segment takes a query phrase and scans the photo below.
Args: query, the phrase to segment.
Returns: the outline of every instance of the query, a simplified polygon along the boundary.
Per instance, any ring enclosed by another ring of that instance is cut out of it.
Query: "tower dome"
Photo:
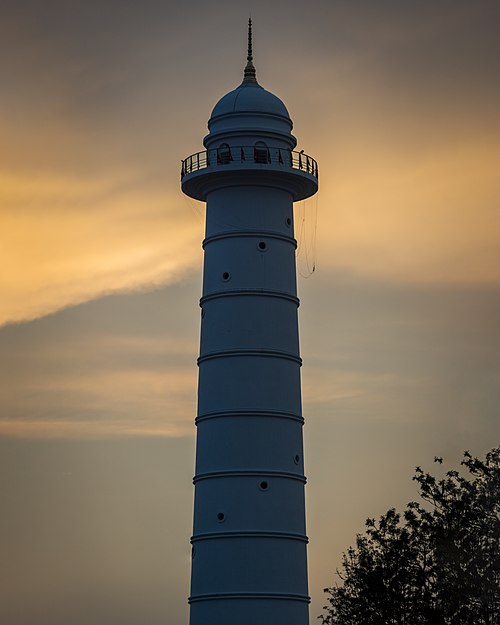
[[[285,105],[278,97],[265,89],[257,83],[245,83],[245,80],[240,86],[223,96],[214,107],[211,116],[211,121],[218,116],[237,113],[259,113],[279,116],[290,120],[289,114]]]
[[[259,85],[257,81],[255,68],[253,64],[252,35],[252,25],[250,18],[248,33],[248,45],[247,64],[244,70],[244,77],[241,85],[221,98],[214,108],[211,115],[211,120],[221,115],[245,112],[260,113],[284,117],[289,120],[289,115],[285,105],[279,98]]]
[[[286,106],[277,96],[263,88],[257,81],[255,68],[253,62],[251,20],[249,20],[248,47],[247,61],[242,82],[239,86],[222,97],[215,106],[208,123],[209,133],[205,138],[204,145],[208,148],[212,147],[222,140],[236,139],[249,141],[256,132],[266,134],[273,139],[278,141],[278,145],[293,149],[297,142],[291,133],[293,125]]]

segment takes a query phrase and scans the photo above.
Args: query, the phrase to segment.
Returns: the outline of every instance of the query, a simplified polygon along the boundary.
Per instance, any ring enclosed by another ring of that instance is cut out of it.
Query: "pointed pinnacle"
[[[244,75],[243,84],[253,83],[257,83],[256,76],[256,72],[255,68],[253,64],[252,41],[252,21],[249,17],[248,28],[248,47],[247,62],[246,66],[244,70]]]

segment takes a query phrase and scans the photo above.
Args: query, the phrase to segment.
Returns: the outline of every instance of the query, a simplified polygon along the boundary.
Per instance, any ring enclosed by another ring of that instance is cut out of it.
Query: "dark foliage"
[[[410,502],[402,515],[391,509],[377,521],[368,518],[365,534],[356,536],[356,547],[352,547],[344,554],[339,584],[325,590],[329,600],[320,619],[324,625],[500,625],[500,447],[490,451],[483,462],[465,452],[462,464],[467,470],[467,477],[454,470],[448,471],[443,479],[437,479],[417,466],[414,478],[418,485],[422,503]],[[435,462],[442,464],[442,458],[435,458]]]

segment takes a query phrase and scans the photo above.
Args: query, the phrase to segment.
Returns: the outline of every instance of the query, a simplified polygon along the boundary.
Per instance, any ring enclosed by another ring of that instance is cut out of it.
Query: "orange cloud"
[[[417,282],[476,283],[500,283],[500,219],[497,163],[500,159],[500,150],[495,146],[471,141],[459,147],[453,145],[433,149],[431,153],[399,154],[382,147],[375,153],[371,145],[335,160],[323,160],[320,196],[318,201],[317,260],[320,269],[342,268],[354,274],[386,280]],[[310,199],[298,212],[298,223],[306,216],[302,231],[301,260],[303,265],[306,250],[310,266],[313,255],[315,199]]]
[[[0,315],[0,323],[36,318],[64,307],[82,302],[113,291],[132,289],[180,280],[200,259],[201,220],[196,221],[175,189],[152,189],[139,185],[131,188],[126,176],[108,179],[91,177],[40,176],[34,180],[29,175],[17,174],[0,178],[0,204],[3,208],[0,218],[0,227],[5,236],[0,263],[9,270],[2,272],[0,282],[3,303]]]
[[[2,365],[2,378],[4,382],[0,391],[0,436],[20,438],[90,438],[138,436],[161,436],[176,437],[193,435],[196,406],[196,340],[175,337],[110,334],[105,335],[77,336],[61,341],[55,336],[36,346],[27,341],[11,351],[7,348]]]

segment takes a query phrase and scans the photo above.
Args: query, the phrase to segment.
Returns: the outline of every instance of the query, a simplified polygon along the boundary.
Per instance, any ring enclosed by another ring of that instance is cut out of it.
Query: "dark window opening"
[[[267,164],[271,162],[269,150],[267,146],[264,142],[260,141],[254,144],[254,162],[259,163]]]
[[[221,165],[222,164],[226,164],[230,163],[233,159],[232,158],[231,150],[229,144],[223,143],[218,147],[217,152],[217,164]]]

